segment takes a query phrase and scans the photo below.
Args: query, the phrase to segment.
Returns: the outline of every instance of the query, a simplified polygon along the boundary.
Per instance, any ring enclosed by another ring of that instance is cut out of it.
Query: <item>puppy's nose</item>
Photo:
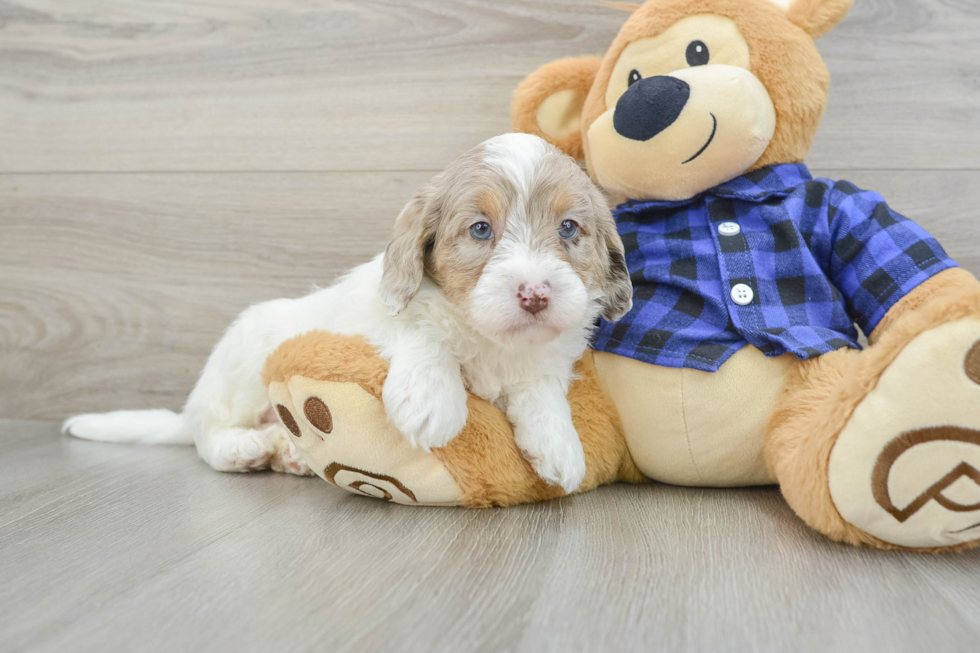
[[[521,284],[518,290],[518,297],[522,309],[533,315],[547,308],[549,302],[551,297],[551,287],[549,282],[545,282],[536,284]]]
[[[619,99],[613,117],[614,128],[620,135],[632,140],[647,141],[667,129],[677,120],[690,98],[690,86],[682,80],[668,76],[656,76],[642,79],[632,85]]]

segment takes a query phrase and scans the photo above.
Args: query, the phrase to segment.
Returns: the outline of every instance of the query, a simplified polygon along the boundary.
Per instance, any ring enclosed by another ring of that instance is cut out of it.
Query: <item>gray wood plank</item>
[[[0,443],[34,448],[13,462],[29,471],[17,481],[0,474],[0,649],[7,651],[243,651],[446,651],[745,650],[764,651],[973,650],[980,628],[980,552],[934,557],[863,550],[831,543],[802,525],[773,489],[717,490],[648,486],[616,486],[544,504],[501,510],[407,508],[349,495],[320,481],[269,474],[218,474],[196,459],[192,449],[112,446],[60,438],[53,424],[0,420]],[[10,503],[30,504],[11,521],[8,517]]]
[[[976,34],[980,24],[980,4],[969,0],[857,0],[849,16],[839,27],[817,42],[833,76],[828,110],[808,159],[813,166],[851,169],[980,169],[980,86],[977,67],[956,53],[980,49]]]
[[[210,349],[234,316],[252,302],[307,293],[312,284],[328,284],[338,274],[382,251],[396,213],[429,174],[418,173],[192,174],[57,174],[0,176],[0,222],[3,226],[4,247],[0,248],[0,417],[58,420],[72,413],[114,408],[181,407]],[[980,227],[975,214],[980,201],[980,171],[859,171],[817,168],[814,172],[882,191],[896,209],[926,225],[967,269],[980,274]]]
[[[65,413],[113,405],[180,407],[210,350],[235,315],[253,302],[308,293],[313,284],[327,285],[340,273],[382,252],[397,212],[429,175],[425,173],[338,173],[334,174],[204,175],[70,175],[0,176],[0,221],[5,245],[0,249],[0,416],[61,418]]]
[[[574,52],[591,53],[609,39],[623,15],[589,2],[498,2],[439,0],[397,2],[226,0],[206,4],[141,0],[93,11],[93,3],[79,2],[53,9],[41,2],[25,1],[0,6],[0,19],[9,23],[0,53],[14,65],[0,67],[0,171],[90,170],[351,170],[436,169],[484,138],[510,129],[508,107],[513,86],[540,61],[546,60],[555,41]]]
[[[509,129],[509,102],[515,84],[540,65],[555,58],[604,52],[626,16],[590,0],[551,1],[415,0],[395,2],[227,0],[205,3],[140,0],[108,5],[84,0],[54,5],[40,0],[0,2],[0,172],[80,171],[435,170],[478,141]],[[835,77],[831,106],[811,158],[815,165],[853,169],[980,168],[980,91],[975,63],[980,57],[980,5],[969,0],[860,0],[844,25],[824,38],[820,46]]]

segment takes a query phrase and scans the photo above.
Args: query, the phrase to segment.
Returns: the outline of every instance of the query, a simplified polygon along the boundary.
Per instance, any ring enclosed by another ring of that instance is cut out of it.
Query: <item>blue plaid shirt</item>
[[[594,348],[663,366],[715,371],[735,352],[749,343],[772,358],[789,352],[804,360],[844,347],[859,348],[855,324],[869,334],[891,307],[919,284],[943,270],[956,266],[933,237],[918,225],[891,210],[879,194],[860,190],[848,182],[813,179],[805,165],[789,164],[762,168],[683,202],[628,201],[613,211],[626,249],[626,259],[634,287],[634,308],[616,324],[602,320],[594,338]]]

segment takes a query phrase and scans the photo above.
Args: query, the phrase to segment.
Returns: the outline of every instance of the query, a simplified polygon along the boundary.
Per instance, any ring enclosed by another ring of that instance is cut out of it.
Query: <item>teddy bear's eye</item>
[[[634,69],[629,73],[628,82],[628,87],[630,87],[634,84],[642,79],[642,77],[638,71]]]
[[[691,67],[705,65],[709,62],[710,54],[707,45],[699,39],[690,43],[687,48],[686,57],[688,63]]]

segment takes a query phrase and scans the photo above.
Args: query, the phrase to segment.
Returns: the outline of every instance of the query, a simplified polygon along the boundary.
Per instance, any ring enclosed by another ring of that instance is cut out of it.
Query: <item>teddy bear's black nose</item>
[[[618,101],[613,117],[614,127],[619,134],[632,140],[647,141],[666,129],[676,121],[690,97],[690,86],[684,81],[674,77],[664,76],[657,76],[641,79],[631,85]]]

